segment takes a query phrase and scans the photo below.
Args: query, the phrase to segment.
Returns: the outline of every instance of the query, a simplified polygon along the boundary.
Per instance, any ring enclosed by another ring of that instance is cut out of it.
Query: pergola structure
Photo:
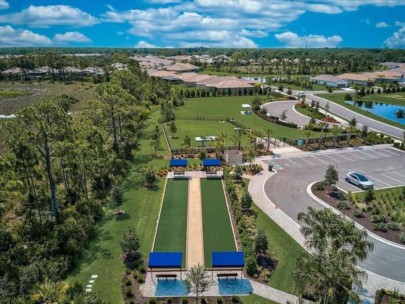
[[[250,115],[252,114],[251,107],[252,109],[251,105],[247,104],[242,104],[242,107],[243,109],[241,113],[244,115]]]
[[[214,169],[221,166],[221,161],[218,159],[204,159],[202,162],[203,168],[204,166],[205,172],[207,177],[218,177],[217,171],[218,170]]]
[[[242,252],[212,252],[212,276],[213,278],[213,273],[215,269],[226,269],[226,270],[230,269],[234,269],[240,271],[241,278],[242,280],[243,269],[245,264],[244,257],[244,253]]]
[[[188,165],[188,163],[187,159],[171,159],[170,162],[170,167],[172,170],[174,178],[175,177],[180,176],[180,177],[184,177],[186,172],[187,171],[185,171]],[[174,170],[177,168],[184,168],[184,170]]]
[[[180,274],[180,280],[182,280],[182,262],[183,258],[181,252],[151,252],[149,255],[148,267],[151,272],[152,278],[153,280],[153,270],[162,270],[159,272],[165,271],[169,271],[178,270]],[[165,277],[169,277],[173,276],[169,274],[167,275],[160,275]]]

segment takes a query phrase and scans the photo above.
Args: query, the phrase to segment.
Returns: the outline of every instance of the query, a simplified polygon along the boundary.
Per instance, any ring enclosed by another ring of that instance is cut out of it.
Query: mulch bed
[[[356,210],[353,205],[349,203],[351,209],[342,210],[337,207],[338,200],[330,196],[327,189],[319,191],[320,190],[316,190],[312,186],[312,192],[319,198],[341,212],[342,213],[361,225],[368,230],[381,237],[387,240],[403,245],[399,239],[399,235],[404,229],[397,231],[388,230],[387,232],[383,232],[374,230],[374,224],[371,220],[372,216],[371,212],[364,212],[364,218],[358,218],[354,216],[353,212]],[[386,221],[389,222],[389,220]]]

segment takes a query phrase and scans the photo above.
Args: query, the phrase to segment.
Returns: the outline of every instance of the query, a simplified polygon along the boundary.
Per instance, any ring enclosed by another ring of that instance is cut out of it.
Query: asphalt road
[[[306,212],[309,206],[319,209],[324,207],[309,196],[306,190],[308,185],[315,181],[322,180],[328,164],[336,165],[339,172],[340,181],[338,185],[349,190],[357,189],[344,181],[344,174],[350,171],[359,171],[369,176],[374,182],[377,188],[405,185],[405,153],[392,148],[382,148],[375,147],[368,149],[360,148],[353,152],[341,151],[333,151],[313,153],[307,156],[278,158],[276,157],[270,161],[278,172],[265,183],[265,192],[269,199],[295,221],[298,222],[297,217],[298,212]],[[399,248],[383,242],[369,235],[369,237],[374,243],[374,250],[360,266],[365,269],[385,277],[400,281],[405,283],[405,249]]]
[[[308,124],[310,120],[310,118],[306,116],[299,113],[295,112],[293,108],[297,101],[282,101],[278,102],[271,102],[264,105],[271,116],[280,117],[280,115],[284,112],[282,111],[287,111],[286,114],[286,120],[287,122],[291,122],[303,126]]]
[[[335,114],[348,120],[350,120],[355,117],[360,127],[365,125],[372,129],[400,139],[404,139],[404,130],[375,120],[362,115],[331,101],[329,101],[330,110],[329,111]],[[308,95],[307,99],[318,101],[323,108],[327,104],[328,100],[314,95]]]

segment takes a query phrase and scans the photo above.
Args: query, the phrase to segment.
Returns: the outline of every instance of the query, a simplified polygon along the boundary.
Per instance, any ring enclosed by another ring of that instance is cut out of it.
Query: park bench
[[[174,171],[173,174],[174,172],[174,176],[185,176],[185,172],[183,171]]]
[[[175,274],[157,274],[156,276],[158,280],[162,279],[166,279],[164,280],[168,281],[168,279],[172,279],[176,280],[177,279],[177,275]]]
[[[226,278],[228,281],[228,278],[233,278],[235,281],[238,275],[237,273],[218,273],[217,275],[219,280],[219,278]]]
[[[206,175],[209,176],[216,176],[217,175],[217,171],[212,170],[208,170],[207,172],[206,170]]]

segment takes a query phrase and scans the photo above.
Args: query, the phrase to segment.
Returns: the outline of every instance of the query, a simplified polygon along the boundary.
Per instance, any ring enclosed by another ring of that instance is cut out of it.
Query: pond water
[[[219,279],[218,282],[219,290],[219,294],[224,296],[227,295],[247,295],[253,292],[253,288],[249,280],[245,279],[235,279],[237,280],[232,279],[226,280],[228,279]]]
[[[176,297],[187,296],[188,292],[188,291],[187,287],[183,281],[175,280],[170,280],[166,281],[164,280],[160,280],[157,282],[156,293],[155,291],[155,296],[160,297]]]
[[[405,106],[394,105],[390,104],[375,102],[368,101],[364,102],[348,101],[345,102],[348,104],[353,105],[358,107],[364,110],[379,116],[386,118],[390,120],[401,124],[405,124],[405,120],[404,118],[399,120],[399,122],[395,115],[396,112],[401,109],[405,111]]]

